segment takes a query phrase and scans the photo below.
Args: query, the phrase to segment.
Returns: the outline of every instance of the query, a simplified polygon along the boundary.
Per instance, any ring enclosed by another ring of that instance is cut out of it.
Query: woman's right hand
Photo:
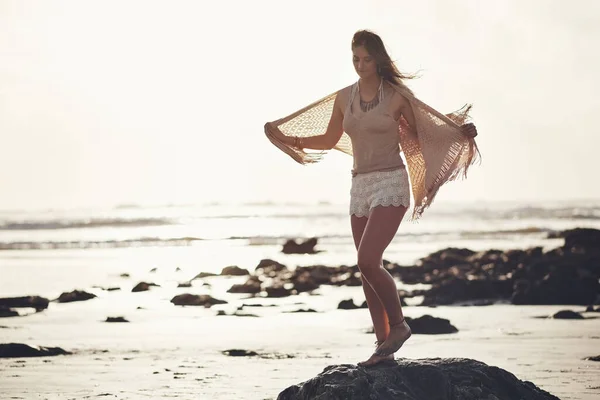
[[[269,130],[270,135],[271,133],[275,138],[284,143],[288,145],[291,145],[293,140],[292,138],[286,136],[270,122],[267,122],[264,127],[265,131]]]

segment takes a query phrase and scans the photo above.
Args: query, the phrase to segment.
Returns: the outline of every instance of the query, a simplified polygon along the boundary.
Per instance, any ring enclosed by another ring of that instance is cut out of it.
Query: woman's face
[[[364,46],[358,46],[353,49],[353,61],[354,67],[359,77],[364,79],[372,77],[377,75],[377,65],[374,59],[367,51]]]

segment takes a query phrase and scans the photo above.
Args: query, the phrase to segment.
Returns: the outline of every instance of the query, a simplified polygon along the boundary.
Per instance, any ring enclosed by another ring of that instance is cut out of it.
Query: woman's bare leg
[[[395,235],[407,209],[406,207],[387,207],[379,206],[372,209],[362,235],[358,249],[358,265],[362,275],[376,294],[384,308],[388,318],[390,329],[384,343],[377,349],[378,355],[374,355],[367,362],[367,366],[388,358],[384,355],[389,355],[399,348],[410,335],[410,329],[403,323],[404,319],[395,281],[388,271],[384,269],[381,261],[385,250]]]
[[[388,317],[384,307],[375,292],[365,278],[362,276],[362,286],[368,306],[372,321],[377,341],[381,344],[386,340],[390,330]],[[352,214],[351,221],[352,232],[356,249],[358,251],[362,237],[368,221],[368,217],[358,217]]]

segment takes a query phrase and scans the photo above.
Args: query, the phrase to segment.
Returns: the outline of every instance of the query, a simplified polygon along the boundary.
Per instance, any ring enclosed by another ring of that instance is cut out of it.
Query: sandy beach
[[[16,342],[45,346],[57,346],[74,353],[64,356],[0,360],[1,396],[7,399],[76,399],[99,398],[134,399],[160,398],[199,399],[275,399],[284,388],[312,377],[331,364],[356,363],[372,352],[373,335],[367,334],[370,322],[367,309],[337,310],[338,301],[353,298],[358,305],[363,300],[360,287],[322,287],[312,295],[304,294],[279,299],[265,298],[244,299],[246,295],[225,294],[226,287],[245,281],[244,277],[214,277],[205,279],[212,283],[213,295],[230,303],[210,308],[173,306],[169,301],[173,294],[185,292],[183,288],[154,288],[144,293],[131,293],[125,284],[119,292],[89,289],[99,297],[86,301],[60,304],[52,302],[47,310],[32,315],[0,319],[2,343]],[[489,306],[442,306],[434,307],[406,306],[405,313],[410,317],[429,315],[448,319],[460,332],[446,335],[414,335],[396,356],[413,359],[440,357],[472,358],[505,369],[562,399],[596,399],[600,394],[600,364],[584,358],[597,355],[600,341],[600,313],[583,313],[585,320],[561,320],[545,318],[562,309],[585,310],[579,306],[514,306],[507,303]],[[215,316],[220,309],[230,315],[242,304],[277,305],[272,307],[243,307],[241,312],[258,316]],[[259,353],[252,357],[232,357],[222,353],[229,349],[242,349]],[[124,316],[130,323],[105,323],[107,316]],[[285,311],[312,308],[317,313],[289,313]],[[201,291],[196,285],[186,292]]]

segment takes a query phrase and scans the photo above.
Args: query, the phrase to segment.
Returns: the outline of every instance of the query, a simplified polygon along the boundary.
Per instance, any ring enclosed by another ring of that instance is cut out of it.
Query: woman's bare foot
[[[379,356],[374,353],[375,354],[372,354],[368,360],[357,363],[357,365],[365,367],[371,366],[379,363],[383,361],[393,361],[394,359],[394,355],[392,354],[385,356]],[[376,351],[384,342],[385,341],[381,341],[377,340],[375,343],[376,347]]]
[[[396,324],[390,326],[390,332],[387,338],[383,344],[377,348],[374,354],[380,357],[385,357],[391,355],[400,349],[405,342],[409,339],[412,333],[410,328],[404,319],[402,321]]]
[[[370,358],[368,360],[360,362],[357,365],[364,367],[367,367],[375,365],[383,361],[393,361],[394,359],[394,354],[392,354],[385,356],[379,356],[375,354],[372,354]]]

